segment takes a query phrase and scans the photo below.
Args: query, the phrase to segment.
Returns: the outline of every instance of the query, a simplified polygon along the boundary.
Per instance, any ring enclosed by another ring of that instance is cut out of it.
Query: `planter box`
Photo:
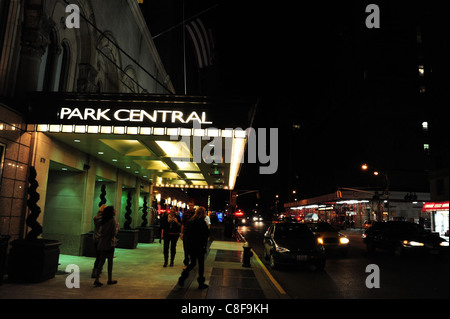
[[[61,241],[53,240],[38,239],[33,241],[23,240],[16,240],[11,243],[11,248],[8,260],[8,279],[14,282],[37,283],[45,281],[54,278],[58,268]]]
[[[0,285],[2,285],[3,281],[3,277],[5,273],[6,267],[7,256],[8,244],[10,237],[11,236],[6,236],[0,235]]]
[[[97,255],[97,250],[95,245],[93,242],[93,233],[92,231],[82,235],[83,237],[83,243],[82,256],[92,257],[96,257]]]
[[[154,241],[154,231],[153,227],[138,227],[137,229],[139,230],[138,241],[140,243],[153,243]]]
[[[129,230],[125,229],[120,229],[117,236],[118,242],[116,248],[133,249],[137,248],[139,231],[138,229],[133,229]]]

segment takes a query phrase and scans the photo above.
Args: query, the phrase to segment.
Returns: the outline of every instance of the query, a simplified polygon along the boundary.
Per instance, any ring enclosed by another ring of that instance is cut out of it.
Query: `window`
[[[444,180],[442,179],[437,179],[436,182],[436,194],[439,195],[444,195],[445,191]]]
[[[6,146],[7,145],[0,143],[0,188],[1,190],[1,185],[3,171],[4,159],[6,150]]]
[[[419,76],[424,76],[425,70],[423,65],[419,65],[418,68]]]
[[[430,148],[429,144],[425,143],[423,146],[424,152],[427,154],[431,153],[430,152]]]
[[[55,73],[55,80],[53,86],[53,91],[55,92],[60,91],[64,91],[65,89],[66,79],[66,75],[68,70],[69,52],[68,46],[64,41],[61,47],[61,52],[57,57]]]
[[[69,51],[67,43],[63,42],[59,48],[56,42],[56,36],[52,33],[50,38],[51,42],[49,46],[47,47],[43,56],[42,55],[37,88],[37,91],[50,91],[52,92],[63,91],[66,83],[66,76],[68,68],[69,55]]]
[[[428,121],[427,123],[426,121],[422,123],[422,128],[424,132],[428,132]]]
[[[3,48],[3,43],[6,31],[6,26],[8,15],[9,1],[0,1],[0,61],[1,59]]]

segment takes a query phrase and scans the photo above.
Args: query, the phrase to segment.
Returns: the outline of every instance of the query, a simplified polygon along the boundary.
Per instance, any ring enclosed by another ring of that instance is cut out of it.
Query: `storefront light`
[[[153,130],[153,135],[162,136],[166,134],[166,132],[165,128],[161,127],[154,127]]]
[[[177,136],[179,135],[178,128],[167,128],[166,133],[167,135],[172,136]]]
[[[183,136],[191,136],[192,134],[192,129],[182,128],[180,128],[180,135]]]
[[[241,138],[241,139],[246,137],[247,134],[245,130],[235,130],[234,133],[235,138]]]
[[[99,126],[88,126],[87,131],[87,133],[94,134],[98,134],[99,132]]]
[[[119,134],[117,135],[125,134],[125,127],[123,126],[114,126],[113,132],[115,133],[113,134]]]
[[[49,128],[49,132],[54,133],[59,133],[60,131],[61,126],[59,125],[50,125]]]
[[[148,127],[141,127],[140,130],[140,135],[151,135],[152,131],[152,128]]]
[[[203,129],[194,129],[193,131],[193,135],[197,137],[201,137],[205,136],[205,130]]]
[[[100,133],[103,134],[111,134],[112,132],[112,127],[110,126],[101,126]]]
[[[86,125],[75,125],[74,132],[79,134],[83,134],[86,133]]]
[[[47,132],[48,130],[48,125],[44,124],[39,124],[41,125],[37,125],[37,131],[40,132]]]
[[[66,133],[73,133],[73,125],[62,125],[61,132]]]
[[[130,135],[137,135],[138,133],[138,127],[127,127],[127,134]]]
[[[207,136],[212,137],[219,137],[220,135],[220,130],[218,129],[207,129]]]
[[[222,137],[227,138],[232,138],[233,136],[233,130],[231,129],[224,129],[226,130],[222,130]]]

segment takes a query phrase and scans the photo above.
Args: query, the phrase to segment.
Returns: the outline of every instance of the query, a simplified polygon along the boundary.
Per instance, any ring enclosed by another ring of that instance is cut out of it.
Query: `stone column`
[[[43,15],[43,6],[38,4],[29,4],[24,11],[25,19],[22,27],[21,44],[20,64],[17,78],[21,80],[18,82],[16,87],[17,95],[20,96],[25,92],[37,90],[41,61],[46,49],[50,43],[50,31],[54,24]]]

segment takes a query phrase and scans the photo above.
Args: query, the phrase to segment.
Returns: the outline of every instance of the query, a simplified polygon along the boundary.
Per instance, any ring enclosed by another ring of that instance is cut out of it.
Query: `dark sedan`
[[[282,222],[272,224],[264,235],[264,254],[266,258],[270,260],[270,266],[274,269],[280,265],[297,264],[310,264],[315,265],[317,269],[323,270],[326,263],[325,250],[323,246],[307,225],[299,223]]]
[[[343,234],[339,232],[332,226],[326,222],[307,222],[305,223],[318,238],[319,242],[321,241],[325,248],[326,252],[334,251],[339,253],[343,256],[347,256],[348,249],[349,239]]]
[[[448,254],[448,243],[445,239],[426,231],[419,225],[411,222],[394,221],[375,223],[373,226],[366,230],[362,237],[369,253],[373,253],[378,248],[393,251],[398,256],[402,256],[411,253],[447,254]]]

